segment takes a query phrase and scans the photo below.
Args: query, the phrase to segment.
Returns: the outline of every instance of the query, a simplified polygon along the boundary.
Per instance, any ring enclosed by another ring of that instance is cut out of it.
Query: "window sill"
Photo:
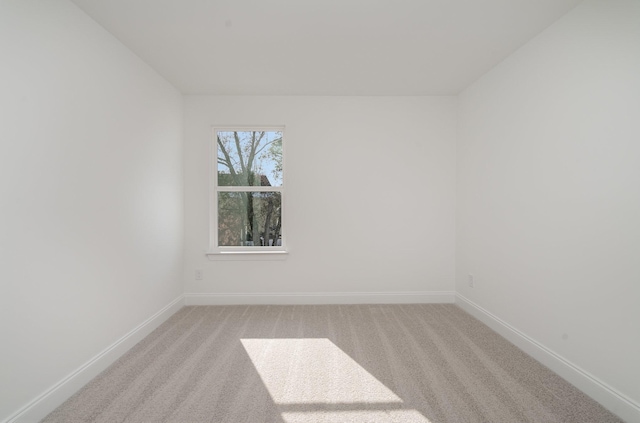
[[[285,260],[288,256],[288,251],[282,250],[276,250],[274,251],[230,251],[208,252],[206,254],[207,258],[212,261],[223,261],[227,260],[234,261],[260,261],[281,260]]]

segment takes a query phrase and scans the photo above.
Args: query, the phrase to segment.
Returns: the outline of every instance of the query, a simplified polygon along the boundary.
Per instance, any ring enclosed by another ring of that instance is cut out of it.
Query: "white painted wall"
[[[6,418],[182,294],[183,217],[182,188],[182,97],[177,91],[69,1],[3,0],[0,4],[0,283],[0,421]]]
[[[640,405],[640,169],[640,2],[633,0],[587,0],[459,95],[459,112],[457,226],[457,292],[464,296]],[[475,275],[475,288],[468,287],[467,274]]]
[[[640,111],[640,3],[633,0],[586,1],[461,94],[456,121],[456,97],[185,97],[185,262],[182,266],[182,100],[180,94],[68,1],[5,0],[0,5],[0,199],[0,282],[3,290],[0,299],[0,420],[7,417],[181,294],[185,292],[202,294],[428,292],[452,291],[457,257],[457,291],[635,402],[640,402],[640,345],[637,262],[640,251],[640,153],[638,116]],[[208,189],[210,129],[212,124],[286,124],[287,226],[290,255],[283,261],[208,261],[204,254],[209,244]],[[454,255],[456,235],[456,128],[458,132],[457,251]],[[204,280],[194,281],[194,269],[204,269]],[[465,284],[468,273],[475,274],[475,289]]]
[[[455,182],[455,97],[237,97],[185,96],[185,288],[187,293],[268,293],[453,291],[454,280]],[[211,126],[216,125],[285,125],[285,193],[287,241],[290,253],[285,261],[209,261],[204,254],[209,245],[208,188],[209,150],[212,139]],[[194,269],[204,269],[203,281],[194,281]]]

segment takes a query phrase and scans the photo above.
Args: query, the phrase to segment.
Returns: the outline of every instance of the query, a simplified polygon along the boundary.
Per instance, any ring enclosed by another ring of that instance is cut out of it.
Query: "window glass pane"
[[[217,131],[217,154],[218,186],[282,186],[282,131]]]
[[[281,246],[281,192],[218,192],[218,246]]]

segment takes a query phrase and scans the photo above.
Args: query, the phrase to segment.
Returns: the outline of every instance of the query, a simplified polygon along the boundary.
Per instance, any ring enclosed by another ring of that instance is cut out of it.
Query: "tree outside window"
[[[283,130],[279,128],[268,130],[216,130],[214,134],[217,152],[214,201],[216,214],[215,219],[217,229],[215,235],[217,249],[282,249],[283,245],[282,232],[283,160]]]

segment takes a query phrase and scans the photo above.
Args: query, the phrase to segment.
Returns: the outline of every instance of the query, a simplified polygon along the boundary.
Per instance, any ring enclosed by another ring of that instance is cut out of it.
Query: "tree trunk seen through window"
[[[230,131],[217,133],[217,181],[219,187],[244,187],[243,191],[230,188],[218,192],[218,246],[274,246],[279,244],[282,224],[281,219],[282,200],[280,191],[263,190],[267,187],[282,187],[282,132],[258,131]],[[260,191],[250,191],[245,188],[254,186],[264,188]]]

